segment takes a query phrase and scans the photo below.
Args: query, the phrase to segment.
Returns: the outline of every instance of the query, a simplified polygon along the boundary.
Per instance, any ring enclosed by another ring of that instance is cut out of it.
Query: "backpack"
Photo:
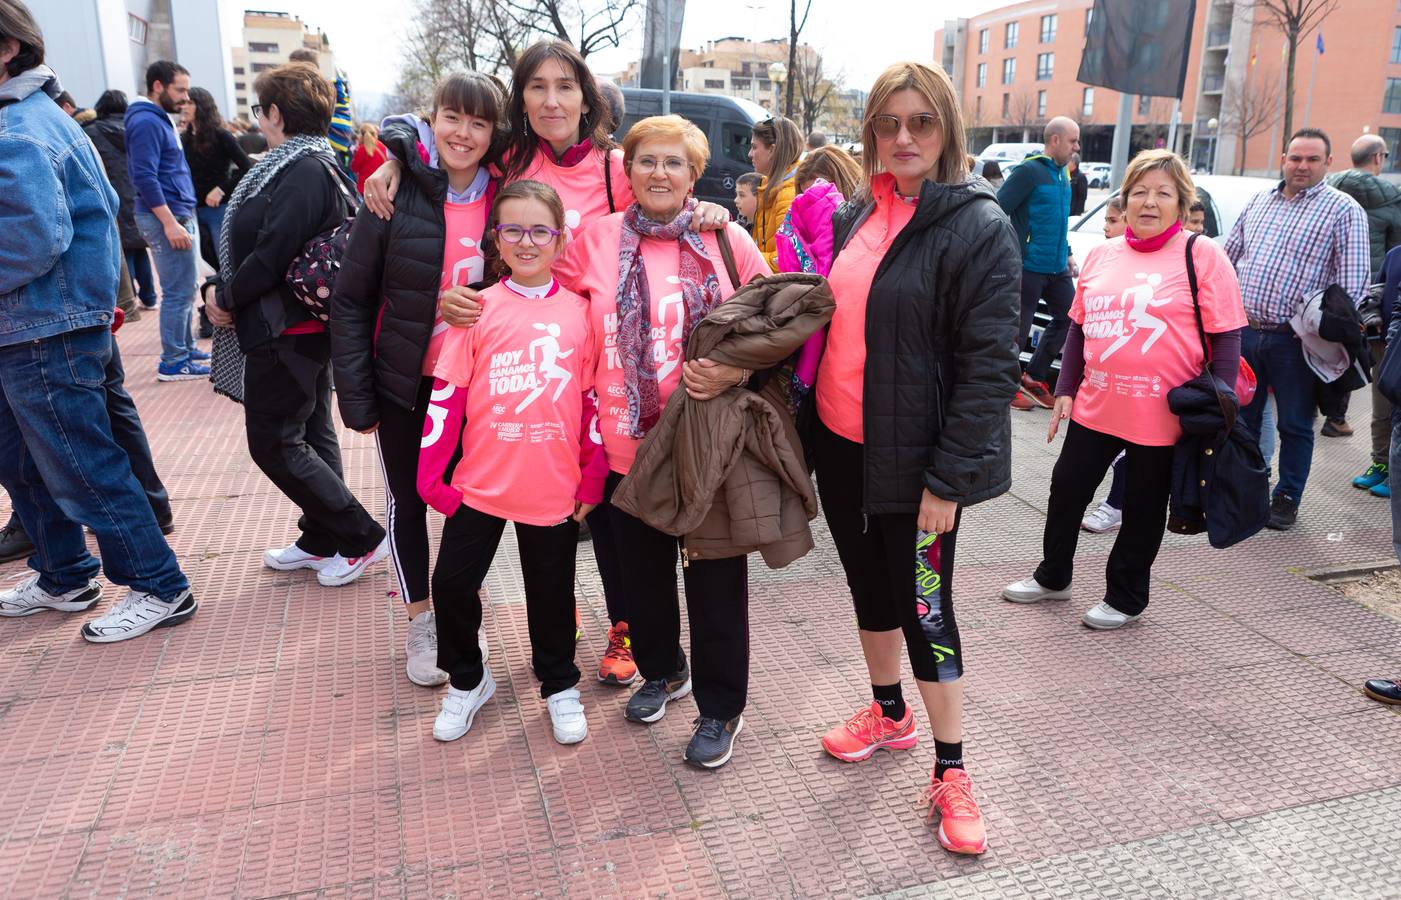
[[[345,201],[349,213],[339,224],[309,240],[288,267],[285,279],[294,296],[305,305],[314,317],[323,323],[329,321],[329,301],[333,292],[336,278],[349,241],[351,229],[360,204],[349,188],[342,173],[323,157],[322,161]]]

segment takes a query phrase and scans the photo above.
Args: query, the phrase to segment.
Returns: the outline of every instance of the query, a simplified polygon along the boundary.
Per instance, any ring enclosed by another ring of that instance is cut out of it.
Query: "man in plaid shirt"
[[[1249,324],[1242,338],[1242,355],[1255,371],[1259,384],[1254,401],[1242,410],[1243,419],[1259,441],[1263,409],[1272,387],[1276,403],[1280,435],[1279,476],[1271,504],[1269,527],[1283,531],[1293,526],[1312,461],[1316,399],[1315,376],[1304,360],[1302,346],[1288,322],[1306,297],[1336,283],[1360,304],[1370,275],[1369,244],[1366,215],[1356,201],[1323,181],[1331,162],[1331,144],[1326,134],[1316,129],[1303,129],[1292,135],[1282,162],[1283,179],[1279,186],[1254,196],[1242,212],[1224,246],[1236,269]]]

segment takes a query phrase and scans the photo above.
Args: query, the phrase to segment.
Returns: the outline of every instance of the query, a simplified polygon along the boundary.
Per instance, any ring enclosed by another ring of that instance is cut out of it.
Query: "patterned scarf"
[[[219,273],[221,282],[226,286],[233,280],[234,271],[231,244],[231,231],[241,205],[248,199],[258,194],[289,166],[304,157],[317,153],[324,153],[334,163],[331,147],[324,136],[294,135],[269,152],[242,177],[227,204],[218,243]],[[215,328],[210,377],[216,393],[223,394],[236,402],[243,402],[243,378],[245,359],[233,328]]]
[[[693,327],[712,309],[723,300],[717,276],[700,236],[688,230],[697,203],[690,198],[680,213],[670,223],[657,223],[646,218],[636,202],[624,212],[619,259],[619,280],[616,298],[618,317],[617,346],[623,370],[625,394],[628,402],[629,436],[640,440],[659,419],[661,410],[656,360],[653,351],[650,292],[640,245],[643,238],[677,241],[680,248],[679,275],[685,310],[681,348],[683,353]]]

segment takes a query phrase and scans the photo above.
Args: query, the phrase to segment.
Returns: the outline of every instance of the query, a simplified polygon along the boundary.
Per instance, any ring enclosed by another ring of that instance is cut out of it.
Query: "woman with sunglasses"
[[[474,73],[449,75],[437,84],[426,123],[438,166],[430,167],[419,155],[415,133],[393,128],[381,135],[385,145],[408,164],[409,177],[404,180],[393,217],[385,222],[363,207],[357,216],[332,298],[330,324],[338,404],[345,424],[361,433],[374,434],[385,482],[388,541],[408,620],[406,651],[408,680],[422,686],[442,685],[449,677],[437,664],[437,632],[432,609],[426,504],[416,489],[420,448],[435,366],[448,330],[439,312],[441,299],[486,286],[486,229],[496,184],[487,167],[498,159],[505,140],[500,118],[505,99],[495,79]]]
[[[508,143],[501,164],[503,185],[526,177],[554,187],[565,205],[566,236],[572,243],[601,218],[627,208],[634,200],[621,153],[610,138],[611,110],[587,63],[574,47],[561,41],[541,41],[524,50],[514,68],[507,114]],[[630,648],[629,617],[622,601],[621,561],[607,517],[600,508],[587,518],[610,621],[606,649],[597,669],[599,682],[615,686],[632,684],[638,672]],[[386,218],[393,213],[402,168],[396,146],[389,144],[394,157],[365,182],[365,200],[372,212]],[[478,291],[469,289],[444,296],[439,309],[449,326],[471,327],[482,311]],[[728,225],[729,211],[713,203],[699,202],[689,230],[717,230]],[[429,134],[411,117],[397,116],[385,120],[384,133],[415,125],[432,164],[437,164]],[[571,255],[570,243],[559,259]]]
[[[692,671],[700,718],[684,757],[692,765],[713,769],[727,762],[742,724],[748,676],[748,602],[746,557],[686,559],[683,570],[694,668],[681,648],[676,569],[679,540],[608,504],[613,492],[630,470],[642,439],[655,424],[672,393],[682,386],[696,399],[709,399],[747,380],[750,373],[703,359],[682,364],[692,326],[754,276],[769,274],[767,265],[744,230],[732,223],[724,233],[733,253],[739,279],[729,276],[716,232],[689,229],[700,207],[690,195],[710,156],[706,137],[694,124],[674,115],[643,119],[630,129],[624,143],[624,164],[635,200],[625,211],[603,218],[585,232],[554,268],[562,285],[589,300],[597,351],[598,428],[609,468],[603,500],[622,561],[623,599],[629,610],[633,653],[644,683],[630,698],[624,714],[629,721],[649,725],[663,718],[668,703],[692,691]]]
[[[946,73],[917,62],[888,67],[871,89],[862,130],[864,182],[834,217],[834,260],[828,277],[837,302],[815,388],[817,419],[813,448],[822,506],[851,590],[873,701],[821,738],[827,753],[848,763],[868,759],[877,751],[914,748],[919,730],[901,691],[901,648],[905,646],[934,739],[935,767],[923,800],[940,815],[938,841],[951,852],[977,854],[986,850],[985,829],[962,758],[962,650],[951,603],[954,556],[961,508],[998,496],[1010,488],[1010,398],[1016,390],[1019,258],[1016,235],[986,181],[970,177],[955,92]]]
[[[751,234],[771,269],[777,273],[779,266],[775,236],[787,215],[796,193],[795,173],[804,147],[802,134],[793,120],[778,115],[753,126],[749,158],[763,179],[758,192],[758,200]]]

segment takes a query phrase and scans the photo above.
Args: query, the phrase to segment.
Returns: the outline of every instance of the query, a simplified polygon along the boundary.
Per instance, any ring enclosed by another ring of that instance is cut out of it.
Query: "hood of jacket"
[[[800,237],[806,239],[824,226],[830,227],[831,217],[845,200],[839,189],[834,185],[820,179],[803,193],[796,195],[790,207],[790,213],[794,229]]]
[[[1350,169],[1329,178],[1329,183],[1335,188],[1352,197],[1368,212],[1388,205],[1401,203],[1401,187],[1366,171],[1355,169]]]
[[[126,144],[124,114],[114,113],[98,118],[85,127],[99,134],[112,143],[113,147],[120,152],[126,153]]]
[[[830,320],[836,304],[825,278],[801,273],[760,278],[741,289],[697,324],[686,350],[689,360],[703,356],[728,365],[771,370],[759,391],[737,386],[708,401],[692,401],[685,391],[674,391],[661,418],[641,444],[633,468],[613,496],[613,504],[665,533],[682,536],[687,559],[730,558],[758,550],[771,568],[780,568],[803,556],[813,545],[809,523],[819,511],[797,431],[789,411],[790,369],[779,365]]]
[[[57,76],[49,66],[41,65],[10,78],[0,85],[0,105],[23,100],[41,89],[52,99],[63,92]]]
[[[128,124],[137,117],[152,118],[168,126],[174,127],[170,115],[160,105],[145,98],[140,98],[130,104],[123,118],[124,123]]]
[[[404,122],[401,117],[380,134],[380,140],[406,169],[408,174],[425,193],[439,203],[445,199],[448,185],[446,173],[437,167],[435,149],[430,151],[433,161],[426,161],[420,151],[421,133]],[[422,146],[428,147],[433,143],[430,135],[429,143]]]

